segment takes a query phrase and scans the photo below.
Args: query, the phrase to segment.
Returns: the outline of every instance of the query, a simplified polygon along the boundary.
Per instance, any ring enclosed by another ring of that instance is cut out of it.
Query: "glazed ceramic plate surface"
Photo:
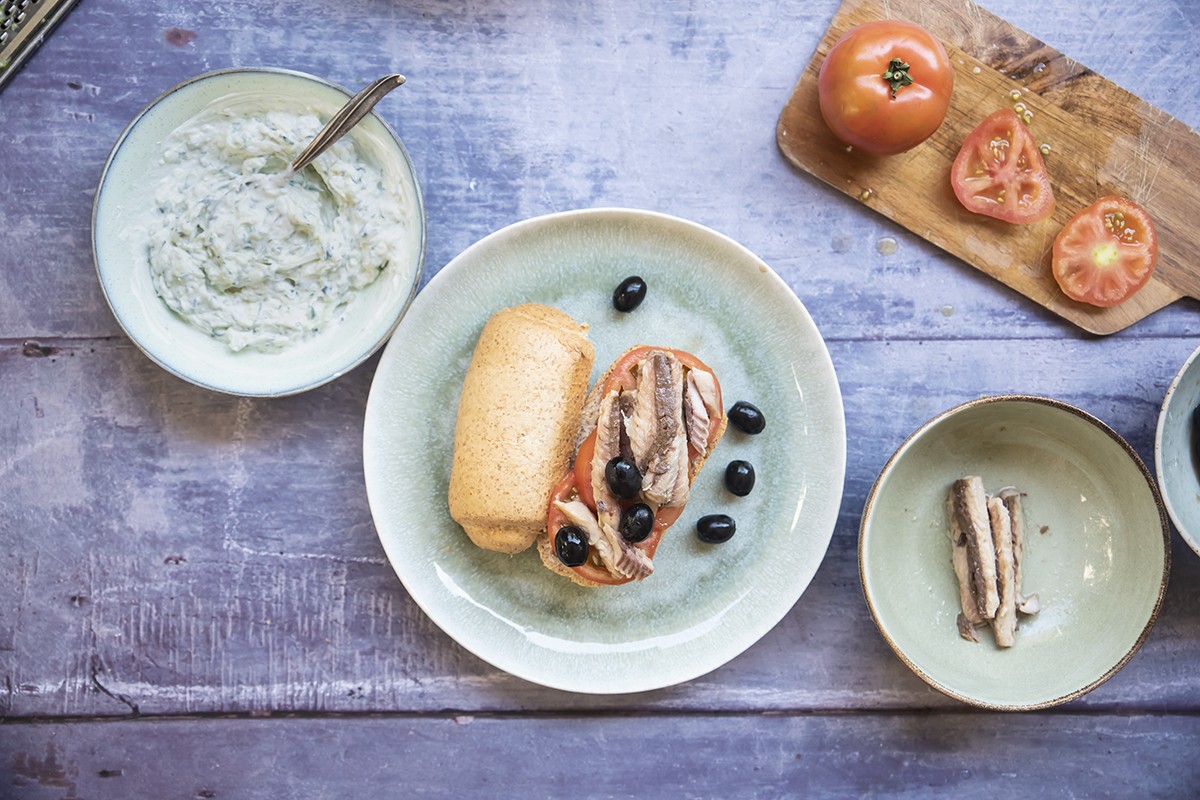
[[[279,352],[232,351],[174,314],[157,295],[151,282],[148,249],[139,232],[154,200],[154,188],[162,177],[162,142],[172,131],[208,107],[312,107],[327,118],[348,100],[348,92],[334,85],[303,73],[269,69],[222,70],[196,77],[164,93],[134,119],[119,138],[102,173],[93,209],[93,252],[101,285],[117,320],[128,335],[153,361],[178,376],[203,387],[236,395],[275,396],[298,393],[330,381],[362,362],[380,347],[397,324],[416,291],[424,254],[425,225],[421,196],[411,162],[396,134],[378,117],[371,113],[352,132],[357,148],[382,170],[409,213],[406,262],[389,266],[380,277],[353,298],[339,319],[314,337]]]
[[[942,414],[913,434],[885,466],[867,502],[860,530],[860,570],[867,602],[881,632],[902,660],[933,687],[970,704],[1004,710],[1034,709],[1062,703],[1088,692],[1116,673],[1140,647],[1155,620],[1165,591],[1169,565],[1169,529],[1156,486],[1134,451],[1109,427],[1077,408],[1048,399],[1024,396],[999,396],[971,402]],[[959,638],[955,620],[960,608],[948,534],[947,494],[952,481],[967,475],[979,475],[990,495],[1012,486],[1023,492],[1027,533],[1022,591],[1040,596],[1042,611],[1034,617],[1020,616],[1014,647],[998,649],[988,628],[980,628],[978,644]]]
[[[1157,426],[1155,451],[1156,469],[1165,504],[1170,516],[1182,538],[1196,553],[1200,555],[1200,480],[1192,442],[1194,436],[1192,420],[1193,411],[1200,405],[1200,348],[1189,357],[1176,376],[1165,395]]]
[[[419,295],[382,355],[369,398],[365,422],[364,465],[370,507],[387,556],[413,599],[456,641],[491,664],[535,683],[588,694],[633,692],[672,685],[711,671],[749,647],[783,617],[805,590],[827,550],[840,503],[845,466],[845,431],[840,391],[824,342],[801,303],[777,275],[742,245],[697,224],[649,212],[605,209],[562,213],[514,224],[474,244],[438,273]],[[684,513],[657,550],[654,574],[641,583],[595,589],[581,588],[545,569],[533,548],[513,557],[476,548],[448,515],[447,492],[459,391],[483,323],[498,309],[529,301],[552,305],[587,323],[597,352],[593,380],[628,347],[644,342],[684,349],[703,359],[718,375],[727,407],[740,398],[758,404],[768,421],[765,433],[753,437],[730,428],[698,478]],[[737,521],[737,535],[722,546],[702,544],[694,533],[700,515],[727,512]],[[632,274],[642,275],[649,287],[645,302],[629,315],[613,311],[610,298],[619,281]],[[737,499],[723,488],[724,466],[733,459],[750,460],[759,478],[751,495]]]

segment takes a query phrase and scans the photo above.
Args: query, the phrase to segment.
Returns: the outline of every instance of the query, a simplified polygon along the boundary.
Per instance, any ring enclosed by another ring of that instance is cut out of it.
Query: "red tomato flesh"
[[[1063,292],[1072,299],[1100,307],[1112,307],[1126,300],[1148,282],[1153,273],[1157,257],[1157,234],[1151,218],[1141,206],[1123,197],[1107,195],[1074,215],[1055,239],[1052,256],[1052,272]]]
[[[576,457],[574,469],[575,481],[579,497],[591,510],[596,511],[596,504],[591,480],[592,474],[592,463],[598,434],[594,430],[581,445]]]
[[[1055,203],[1051,183],[1038,147],[1028,129],[1012,109],[1003,109],[988,116],[966,139],[952,166],[951,181],[956,197],[970,211],[1017,224],[1026,224],[1045,219],[1054,211]]]

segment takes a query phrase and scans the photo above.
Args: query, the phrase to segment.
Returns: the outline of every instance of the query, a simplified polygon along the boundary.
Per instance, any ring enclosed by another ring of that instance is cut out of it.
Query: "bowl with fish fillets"
[[[1200,348],[1189,356],[1172,381],[1164,397],[1156,429],[1155,466],[1165,505],[1170,518],[1181,537],[1196,553],[1200,554],[1200,443]]]
[[[93,206],[93,254],[103,292],[120,326],[144,353],[169,372],[202,387],[241,396],[283,396],[305,391],[337,378],[367,359],[392,333],[415,294],[423,265],[425,234],[423,202],[411,160],[396,133],[373,111],[307,167],[293,173],[289,164],[350,96],[348,91],[315,76],[282,69],[250,68],[208,72],[167,90],[137,115],[118,139],[103,170]]]
[[[884,466],[866,502],[859,530],[859,568],[866,602],[880,632],[901,661],[935,689],[971,705],[996,710],[1031,710],[1061,704],[1083,696],[1117,673],[1141,647],[1158,616],[1169,575],[1169,527],[1163,502],[1151,475],[1130,445],[1107,425],[1081,409],[1059,401],[1030,395],[1003,395],[980,398],[949,409],[913,432]]]

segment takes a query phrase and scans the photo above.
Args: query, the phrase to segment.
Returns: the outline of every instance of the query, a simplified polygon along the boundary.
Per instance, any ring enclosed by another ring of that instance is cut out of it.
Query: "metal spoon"
[[[353,97],[337,112],[331,118],[306,148],[296,158],[289,167],[292,173],[298,172],[313,161],[330,146],[344,135],[366,116],[377,102],[391,91],[404,83],[406,79],[403,75],[393,74],[377,79]]]

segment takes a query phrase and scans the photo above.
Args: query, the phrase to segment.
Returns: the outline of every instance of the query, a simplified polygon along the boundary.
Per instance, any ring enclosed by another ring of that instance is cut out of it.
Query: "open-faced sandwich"
[[[641,345],[628,350],[607,370],[590,393],[584,407],[578,435],[579,447],[570,470],[559,480],[549,500],[546,533],[538,538],[538,551],[547,567],[584,586],[615,585],[646,578],[653,570],[653,556],[667,528],[680,516],[689,496],[690,486],[727,426],[719,384],[712,370],[691,354],[679,350]]]
[[[548,568],[584,586],[617,585],[644,578],[653,572],[653,557],[665,531],[681,514],[697,475],[728,424],[717,378],[697,357],[677,349],[640,345],[625,352],[603,375],[589,394],[587,388],[593,361],[593,346],[586,338],[586,328],[558,310],[534,303],[499,310],[484,326],[465,379],[458,412],[449,494],[450,513],[479,547],[507,553],[521,552],[537,539],[539,555]]]

